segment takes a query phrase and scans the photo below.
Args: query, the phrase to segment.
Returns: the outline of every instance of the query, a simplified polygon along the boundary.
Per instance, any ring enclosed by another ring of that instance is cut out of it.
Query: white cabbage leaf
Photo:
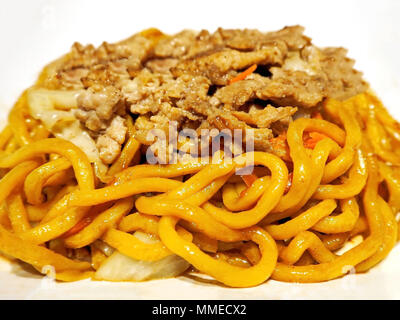
[[[179,256],[172,254],[157,261],[150,262],[133,259],[121,253],[116,250],[112,255],[105,260],[95,274],[95,279],[99,280],[118,281],[140,281],[175,277],[180,275],[189,268],[190,264]],[[146,243],[152,243],[160,241],[156,236],[150,235],[140,231],[136,231],[134,234],[138,239]]]

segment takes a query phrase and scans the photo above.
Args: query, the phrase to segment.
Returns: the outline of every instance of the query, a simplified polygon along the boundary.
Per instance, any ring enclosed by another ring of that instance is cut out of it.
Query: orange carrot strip
[[[278,137],[271,138],[270,137],[269,142],[273,143],[275,141],[282,142],[280,141],[285,141],[287,139],[287,135],[286,132],[282,132],[282,133],[277,136]]]
[[[307,148],[311,149],[315,148],[316,144],[320,141],[326,138],[328,138],[327,136],[321,133],[317,132],[309,132],[309,138],[307,138],[304,142],[304,146]]]
[[[313,112],[311,116],[311,118],[316,119],[323,119],[323,118],[320,112],[316,111],[317,112]]]
[[[255,174],[252,174],[248,175],[241,175],[241,177],[245,183],[247,187],[250,187],[258,178]]]
[[[290,172],[288,175],[288,180],[287,185],[285,189],[284,194],[285,194],[289,191],[292,184],[293,176],[293,172]]]
[[[230,84],[243,80],[252,73],[256,70],[257,66],[257,64],[254,64],[247,69],[239,74],[235,77],[230,80],[229,83]]]
[[[239,197],[243,197],[244,196],[246,192],[251,186],[258,178],[255,174],[251,174],[249,175],[241,175],[242,180],[244,181],[247,187],[247,188],[242,191],[239,196]]]
[[[69,237],[79,232],[90,224],[98,214],[110,207],[110,203],[104,203],[93,208],[89,214],[81,220],[74,226],[61,236],[65,238]]]

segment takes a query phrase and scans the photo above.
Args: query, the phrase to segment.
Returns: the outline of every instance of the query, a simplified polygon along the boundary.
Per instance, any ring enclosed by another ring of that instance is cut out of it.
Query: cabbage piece
[[[155,279],[175,277],[181,274],[189,267],[189,263],[180,257],[174,254],[168,256],[160,260],[151,262],[136,260],[126,256],[117,251],[115,251],[100,267],[96,272],[94,278],[98,280],[117,281],[141,281]]]
[[[127,256],[117,251],[115,251],[112,255],[105,260],[95,274],[95,279],[113,281],[141,281],[155,279],[175,277],[183,273],[191,265],[186,261],[177,255],[172,254],[157,261],[152,261],[152,262],[137,260]],[[161,241],[157,236],[145,233],[141,231],[136,231],[133,235],[143,242],[150,244]]]
[[[36,119],[41,120],[44,125],[55,137],[67,140],[71,142],[81,149],[87,155],[90,162],[94,163],[96,174],[100,179],[106,174],[107,166],[102,162],[95,142],[89,134],[81,125],[79,121],[74,115],[73,110],[77,108],[77,96],[83,91],[62,91],[42,89],[31,89],[28,93],[28,100],[29,110],[32,116]]]

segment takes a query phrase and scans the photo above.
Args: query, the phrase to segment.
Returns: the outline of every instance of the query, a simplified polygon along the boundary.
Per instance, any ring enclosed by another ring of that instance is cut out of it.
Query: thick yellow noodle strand
[[[193,266],[197,272],[207,274],[226,286],[249,287],[261,284],[270,278],[288,282],[319,282],[341,277],[350,271],[365,272],[383,260],[395,245],[400,233],[396,216],[400,207],[400,126],[388,113],[379,100],[370,93],[361,94],[342,102],[329,98],[320,105],[323,118],[299,118],[289,123],[286,134],[290,157],[284,160],[268,152],[251,152],[228,159],[221,150],[209,158],[192,158],[185,162],[163,165],[139,164],[141,145],[136,138],[133,120],[127,117],[128,133],[119,156],[99,180],[95,175],[94,165],[82,150],[72,143],[52,136],[42,123],[29,115],[27,96],[25,92],[11,111],[8,124],[0,134],[0,252],[31,264],[43,274],[47,266],[54,266],[59,281],[74,281],[94,277],[95,272],[108,260],[108,250],[115,250],[132,259],[152,263],[176,254]],[[248,164],[247,159],[253,159],[255,170],[249,180],[235,172]],[[345,246],[354,236],[363,240],[350,249]],[[304,142],[316,131],[321,138],[310,144]],[[66,258],[82,253],[89,262]],[[143,232],[152,240],[144,241],[140,236]]]

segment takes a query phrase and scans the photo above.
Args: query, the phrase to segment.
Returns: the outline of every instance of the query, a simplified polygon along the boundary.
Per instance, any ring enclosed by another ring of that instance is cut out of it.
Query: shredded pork
[[[232,30],[219,29],[212,33],[204,30],[199,32],[185,30],[170,37],[155,29],[146,30],[124,41],[114,44],[104,43],[98,47],[74,44],[70,53],[59,61],[54,71],[49,73],[43,83],[48,89],[74,90],[83,89],[83,93],[78,98],[78,108],[75,113],[84,128],[96,139],[101,158],[106,165],[112,163],[119,155],[126,136],[127,129],[125,120],[128,115],[134,119],[137,140],[145,144],[150,144],[147,138],[149,130],[156,128],[167,131],[169,121],[176,121],[179,129],[188,127],[199,130],[205,128],[255,130],[255,146],[257,150],[273,151],[273,144],[270,140],[287,127],[296,111],[306,112],[318,107],[325,98],[345,99],[366,90],[367,84],[363,81],[361,73],[353,69],[354,61],[348,58],[344,48],[317,48],[303,33],[304,29],[300,26],[291,26],[275,32],[266,33],[255,30]],[[232,79],[255,63],[257,69],[244,79],[231,83]]]

